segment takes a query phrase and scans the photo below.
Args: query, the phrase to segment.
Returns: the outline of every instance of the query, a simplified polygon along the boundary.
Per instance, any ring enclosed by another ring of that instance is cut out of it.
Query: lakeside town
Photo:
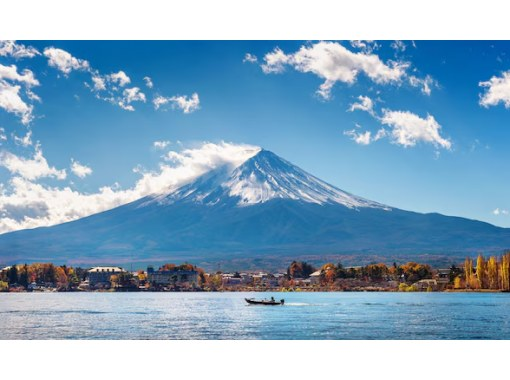
[[[486,259],[481,253],[475,260],[468,258],[457,266],[453,265],[448,268],[433,268],[429,265],[412,262],[388,265],[383,263],[345,267],[340,263],[326,263],[319,268],[302,261],[293,261],[285,271],[272,273],[262,271],[254,272],[220,272],[209,273],[191,264],[166,264],[156,269],[150,265],[146,270],[129,271],[117,266],[100,266],[88,268],[60,266],[49,263],[38,263],[7,266],[0,270],[0,292],[44,292],[99,291],[119,292],[132,291],[405,291],[510,291],[510,253],[506,253],[499,257],[493,256]]]

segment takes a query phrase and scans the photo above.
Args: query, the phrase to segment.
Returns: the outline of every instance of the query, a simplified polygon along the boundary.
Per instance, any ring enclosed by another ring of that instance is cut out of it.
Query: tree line
[[[454,287],[457,289],[484,289],[510,291],[510,252],[507,252],[499,257],[495,256],[491,256],[487,259],[480,253],[475,261],[470,258],[466,258],[464,265],[464,271],[458,274],[454,280]]]

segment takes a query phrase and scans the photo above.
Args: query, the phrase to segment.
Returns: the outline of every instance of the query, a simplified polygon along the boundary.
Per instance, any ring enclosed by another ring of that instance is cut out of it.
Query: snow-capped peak
[[[248,206],[263,203],[275,199],[287,199],[318,204],[339,204],[351,208],[363,207],[389,209],[387,206],[361,198],[343,191],[317,178],[271,152],[263,149],[236,167],[227,164],[203,175],[193,182],[180,188],[173,192],[164,196],[160,195],[152,200],[164,204],[168,204],[183,200],[210,205],[235,202],[239,206]]]

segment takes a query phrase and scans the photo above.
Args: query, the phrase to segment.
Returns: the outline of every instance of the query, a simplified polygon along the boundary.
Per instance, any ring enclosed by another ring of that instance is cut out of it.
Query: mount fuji
[[[498,253],[510,247],[510,229],[501,228],[483,222],[433,213],[424,214],[402,210],[362,198],[339,189],[317,178],[271,152],[261,149],[239,165],[225,164],[174,190],[149,196],[107,211],[74,221],[54,226],[18,231],[0,235],[0,262],[23,262],[46,261],[74,263],[156,263],[166,261],[180,261],[213,263],[234,260],[253,260],[282,257],[298,258],[313,255],[354,255],[361,258],[368,255],[387,257],[404,256],[410,259],[423,254],[462,257],[480,251]]]

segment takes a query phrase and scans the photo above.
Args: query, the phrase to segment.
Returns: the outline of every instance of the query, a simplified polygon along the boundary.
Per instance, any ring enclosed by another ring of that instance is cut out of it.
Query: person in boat
[[[271,302],[275,302],[275,301],[274,297],[271,297]]]

